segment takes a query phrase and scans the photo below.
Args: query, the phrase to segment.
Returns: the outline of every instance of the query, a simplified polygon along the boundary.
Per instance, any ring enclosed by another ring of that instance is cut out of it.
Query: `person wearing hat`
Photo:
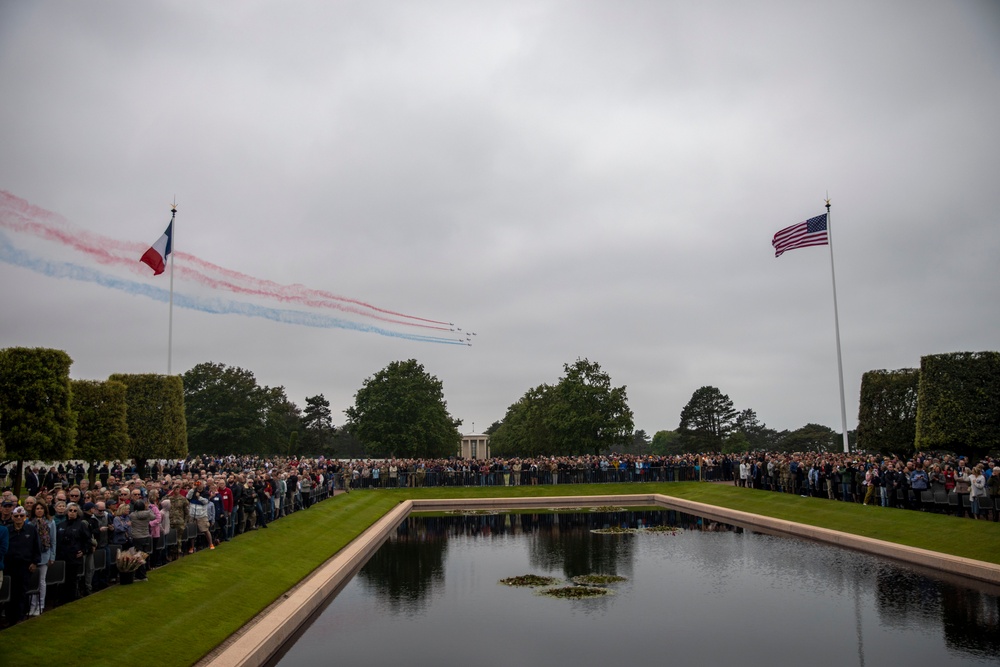
[[[9,530],[13,526],[12,514],[16,504],[12,499],[4,498],[0,504],[0,525],[7,526]]]
[[[8,623],[16,623],[24,619],[28,612],[29,599],[26,593],[31,575],[35,571],[41,555],[39,540],[35,527],[27,521],[27,513],[23,507],[17,507],[12,511],[13,525],[9,530],[9,545],[5,560],[5,575],[11,578],[11,595],[7,610]]]

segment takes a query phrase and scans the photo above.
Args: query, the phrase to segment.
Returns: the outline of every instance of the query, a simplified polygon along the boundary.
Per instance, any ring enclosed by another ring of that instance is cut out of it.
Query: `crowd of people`
[[[135,576],[138,581],[147,580],[149,571],[200,549],[212,550],[248,531],[261,529],[291,513],[303,510],[341,490],[453,486],[505,486],[580,483],[703,481],[729,482],[743,488],[795,494],[884,507],[926,509],[943,496],[958,515],[997,521],[1000,514],[1000,463],[988,458],[973,464],[962,456],[921,454],[908,458],[852,454],[755,452],[750,454],[600,455],[492,458],[486,460],[442,459],[381,459],[377,460],[295,459],[226,456],[155,462],[144,474],[117,461],[99,465],[92,482],[82,464],[76,462],[25,468],[25,498],[17,498],[6,484],[8,471],[0,467],[0,569],[10,585],[10,599],[2,613],[7,625],[38,615],[54,603],[71,601],[115,583],[117,553],[133,549],[147,557]],[[47,569],[61,561],[66,572],[56,600],[47,595]]]
[[[47,607],[81,598],[114,583],[117,577],[116,556],[131,549],[146,556],[134,576],[140,582],[148,579],[148,571],[201,549],[212,550],[246,532],[267,528],[269,523],[327,497],[332,490],[331,464],[326,461],[271,461],[230,458],[202,459],[157,463],[144,477],[118,463],[101,466],[92,485],[80,466],[62,465],[25,470],[26,497],[17,499],[10,488],[4,488],[0,502],[0,570],[7,580],[10,600],[1,611],[6,626],[43,613]],[[47,569],[59,563],[65,572],[55,600],[47,593]]]

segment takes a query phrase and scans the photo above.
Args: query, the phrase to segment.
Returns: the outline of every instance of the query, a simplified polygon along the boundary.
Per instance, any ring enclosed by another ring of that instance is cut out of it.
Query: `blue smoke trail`
[[[455,345],[467,345],[463,340],[398,332],[371,325],[303,311],[272,308],[244,302],[215,298],[209,299],[190,296],[174,292],[174,304],[179,307],[211,314],[233,314],[270,320],[282,323],[321,328],[335,328],[351,330],[414,341]],[[94,283],[102,286],[166,303],[169,299],[169,290],[117,277],[73,263],[52,261],[30,255],[12,244],[6,234],[0,231],[0,261],[37,272],[49,277]]]

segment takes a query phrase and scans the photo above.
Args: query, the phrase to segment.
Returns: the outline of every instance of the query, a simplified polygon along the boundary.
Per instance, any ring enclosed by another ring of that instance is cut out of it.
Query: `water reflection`
[[[935,576],[871,556],[804,541],[766,535],[672,511],[653,509],[617,512],[501,513],[407,518],[316,623],[323,629],[312,639],[308,630],[282,664],[309,662],[310,645],[315,651],[350,626],[350,638],[360,638],[362,624],[374,643],[381,631],[415,643],[427,633],[447,632],[474,646],[498,636],[518,636],[536,648],[525,665],[567,661],[580,665],[603,665],[617,656],[614,647],[588,643],[588,635],[642,637],[634,646],[637,664],[660,659],[665,650],[677,661],[752,662],[755,645],[776,648],[764,654],[807,657],[809,665],[890,664],[901,661],[931,661],[934,665],[1000,664],[1000,590],[959,579]],[[615,596],[592,601],[543,601],[525,591],[496,585],[500,578],[530,573],[572,577],[593,572],[628,577]],[[665,525],[683,528],[679,535],[627,534],[594,534],[593,529],[655,527]],[[374,663],[359,655],[357,664],[383,664],[396,658],[384,654]],[[558,651],[548,643],[561,636]]]

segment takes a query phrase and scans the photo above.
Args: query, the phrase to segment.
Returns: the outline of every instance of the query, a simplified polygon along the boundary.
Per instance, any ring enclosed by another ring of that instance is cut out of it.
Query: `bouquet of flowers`
[[[142,551],[138,551],[133,547],[127,550],[119,551],[116,558],[116,565],[119,572],[135,572],[146,562],[147,554]]]

